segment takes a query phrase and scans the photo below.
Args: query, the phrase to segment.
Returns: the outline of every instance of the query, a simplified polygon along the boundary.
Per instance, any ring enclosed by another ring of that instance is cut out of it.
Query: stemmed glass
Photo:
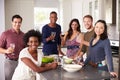
[[[55,39],[56,33],[57,32],[51,32],[51,37],[52,35]],[[55,42],[54,38],[52,41]]]
[[[57,55],[55,56],[54,57],[54,62],[57,62],[59,65],[59,56]]]
[[[10,43],[10,46],[14,51],[15,47],[15,43]],[[13,52],[12,55],[15,55]]]

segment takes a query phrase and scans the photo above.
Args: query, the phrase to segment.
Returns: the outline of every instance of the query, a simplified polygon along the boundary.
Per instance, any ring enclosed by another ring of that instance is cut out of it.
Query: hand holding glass
[[[51,37],[52,35],[55,39],[56,33],[57,32],[51,32]],[[55,42],[54,38],[52,41]]]
[[[15,44],[13,43],[11,43],[10,46],[14,51],[15,48]],[[12,55],[15,55],[13,52]]]

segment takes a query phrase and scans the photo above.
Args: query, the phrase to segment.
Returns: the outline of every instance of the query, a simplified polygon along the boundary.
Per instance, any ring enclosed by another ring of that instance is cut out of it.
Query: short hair
[[[93,22],[93,17],[90,15],[86,15],[82,18],[84,19],[85,18],[90,18]]]
[[[100,39],[102,39],[103,40],[108,38],[107,31],[107,25],[105,21],[103,20],[98,20],[95,24],[95,25],[100,22],[101,23],[105,24],[104,25],[104,30],[103,34],[100,35]],[[96,36],[95,31],[94,33],[94,39]]]
[[[49,13],[51,14],[49,15],[53,14],[56,14],[57,16],[57,12],[53,11]]]
[[[29,38],[32,37],[37,37],[40,45],[41,43],[41,39],[42,41],[41,37],[42,37],[40,32],[37,30],[32,29],[30,30],[26,33],[25,34],[23,38],[25,45],[27,46],[28,41],[29,43]]]
[[[17,14],[12,17],[12,21],[15,19],[13,18],[17,18],[21,19],[21,23],[22,21],[22,17],[19,15]]]

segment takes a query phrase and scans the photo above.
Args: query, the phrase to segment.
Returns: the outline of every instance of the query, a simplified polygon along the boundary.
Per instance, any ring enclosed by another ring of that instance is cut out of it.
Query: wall
[[[59,7],[59,0],[34,0],[36,8],[37,7]]]
[[[83,0],[63,0],[62,6],[63,10],[63,32],[66,32],[68,30],[70,21],[71,21],[71,19],[75,18],[79,19],[81,26],[82,24],[83,11],[82,7],[83,9]],[[82,29],[82,28],[81,27],[81,29]]]
[[[70,21],[72,17],[72,9],[71,11],[72,7],[72,0],[63,0],[62,4],[63,12],[63,32],[66,32],[67,31],[69,26],[68,26]]]
[[[78,18],[80,22],[81,25],[81,30],[82,32],[86,32],[86,30],[83,24],[83,18],[86,15],[90,14],[90,12],[89,12],[89,2],[90,2],[90,0],[77,0],[77,2],[74,4],[75,7],[75,4],[78,4],[79,5],[79,7],[74,8],[76,10],[77,15],[79,15],[79,17]],[[77,12],[77,9],[79,12]],[[74,0],[73,0],[74,1]],[[87,6],[87,7],[86,7]],[[79,10],[78,9],[79,9]],[[74,14],[75,15],[75,14]]]
[[[5,19],[4,10],[4,0],[0,0],[0,36],[1,34],[5,29],[5,24],[4,17]],[[0,54],[0,80],[4,80],[4,55],[2,54]]]
[[[4,8],[4,0],[0,0],[0,35],[5,29],[4,25],[5,27],[5,21],[4,17],[5,19]]]
[[[76,18],[79,19],[81,27],[82,30],[82,19],[84,15],[83,12],[84,14],[82,7],[83,9],[83,2],[85,1],[81,0],[72,0],[72,18]]]
[[[5,27],[6,25],[5,29],[7,29],[11,27],[11,19],[14,14],[18,14],[22,16],[23,20],[21,29],[25,32],[28,31],[28,30],[33,28],[34,26],[34,0],[5,0]]]
[[[83,20],[83,16],[87,14],[89,14],[89,7],[85,7],[88,6],[89,6],[89,1],[91,0],[62,0],[62,5],[63,11],[62,9],[63,13],[63,18],[62,16],[63,20],[62,23],[63,21],[63,32],[66,32],[68,30],[70,21],[71,19],[75,18],[79,19],[81,26],[82,33],[83,32],[87,31],[86,30],[83,25],[83,21],[81,20]]]

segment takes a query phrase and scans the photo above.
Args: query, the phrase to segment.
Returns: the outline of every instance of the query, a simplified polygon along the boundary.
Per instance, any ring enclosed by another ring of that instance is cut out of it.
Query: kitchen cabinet
[[[106,22],[112,24],[116,24],[116,0],[105,0],[105,18]]]

